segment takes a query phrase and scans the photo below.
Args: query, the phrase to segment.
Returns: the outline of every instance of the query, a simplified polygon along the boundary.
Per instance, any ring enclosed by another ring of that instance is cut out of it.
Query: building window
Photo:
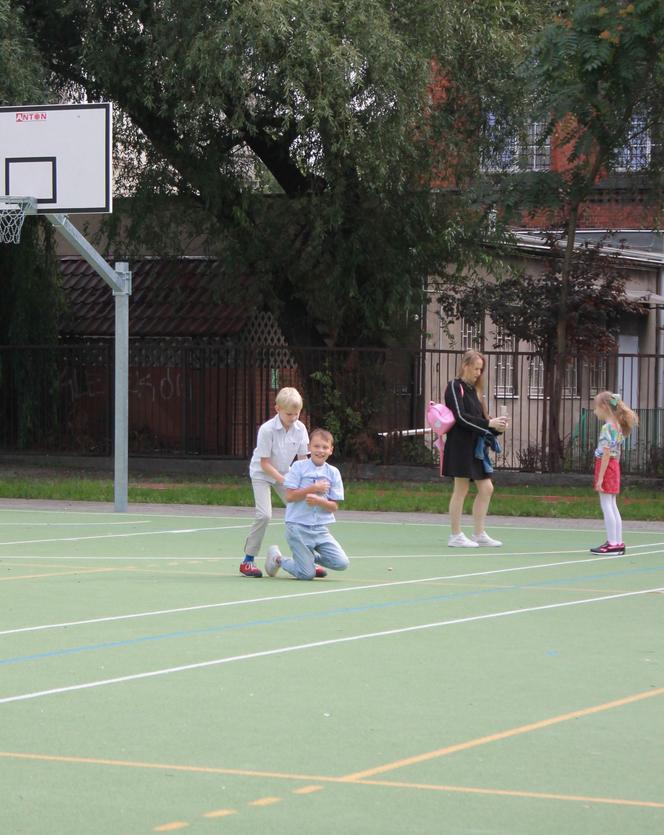
[[[594,397],[597,394],[608,389],[608,364],[606,358],[601,357],[591,360],[588,364],[589,390],[590,396]]]
[[[544,391],[544,367],[542,358],[538,356],[531,356],[528,365],[528,393],[529,397],[543,397]]]
[[[519,171],[542,171],[550,169],[551,149],[550,140],[546,133],[546,124],[539,122],[530,123],[524,130],[522,134],[515,134],[503,139],[499,138],[494,115],[489,114],[486,133],[489,145],[497,148],[486,153],[481,164],[484,171],[514,172]]]
[[[515,369],[516,341],[513,336],[508,336],[498,328],[496,335],[496,348],[498,352],[495,358],[495,394],[496,398],[515,397],[517,394]]]
[[[528,393],[530,397],[537,398],[543,397],[544,393],[544,364],[542,358],[538,356],[531,356],[528,366]],[[579,391],[578,372],[578,363],[576,359],[568,364],[565,373],[562,389],[562,396],[568,398],[574,397],[578,396]]]
[[[461,348],[464,352],[470,350],[482,351],[483,347],[483,327],[482,323],[474,323],[462,318],[461,323]]]
[[[567,365],[563,382],[563,397],[569,398],[578,396],[579,392],[579,384],[578,363],[578,359],[574,359]]]
[[[626,172],[642,170],[649,166],[651,157],[651,139],[645,116],[633,116],[631,122],[628,141],[618,153],[614,169],[619,172]]]

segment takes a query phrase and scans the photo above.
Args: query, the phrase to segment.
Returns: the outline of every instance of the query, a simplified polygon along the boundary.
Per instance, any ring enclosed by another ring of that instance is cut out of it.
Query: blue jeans
[[[281,567],[297,579],[310,580],[315,577],[315,563],[333,570],[341,571],[346,569],[349,564],[349,559],[339,544],[324,525],[314,526],[286,523],[286,538],[292,553],[292,557],[282,556]]]

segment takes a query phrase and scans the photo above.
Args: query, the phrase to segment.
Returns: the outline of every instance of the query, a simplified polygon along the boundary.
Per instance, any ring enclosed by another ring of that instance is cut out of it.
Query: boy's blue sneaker
[[[262,577],[262,571],[257,567],[253,561],[246,561],[246,560],[241,563],[240,568],[240,572],[243,576],[259,578]]]

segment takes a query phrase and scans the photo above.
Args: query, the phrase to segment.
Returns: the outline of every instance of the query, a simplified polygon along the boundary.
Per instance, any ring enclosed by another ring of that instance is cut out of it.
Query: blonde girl
[[[638,416],[624,403],[619,394],[603,391],[596,395],[594,402],[594,414],[602,422],[597,447],[595,451],[594,489],[598,492],[608,540],[600,546],[589,550],[596,554],[625,554],[622,530],[622,520],[617,505],[616,498],[620,491],[620,454],[626,438],[638,422]]]

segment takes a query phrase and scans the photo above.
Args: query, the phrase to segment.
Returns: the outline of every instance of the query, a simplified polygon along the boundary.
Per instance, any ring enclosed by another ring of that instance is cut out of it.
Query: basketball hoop
[[[36,214],[37,206],[37,202],[35,198],[15,197],[0,197],[0,243],[9,243],[18,244],[20,241],[21,231],[26,214]]]

